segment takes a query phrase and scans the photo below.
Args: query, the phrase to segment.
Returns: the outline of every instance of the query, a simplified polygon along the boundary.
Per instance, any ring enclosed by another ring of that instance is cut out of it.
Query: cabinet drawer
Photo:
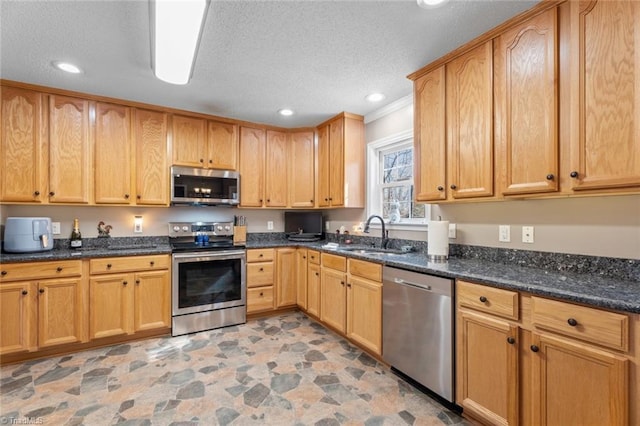
[[[348,259],[349,273],[353,275],[368,279],[373,281],[380,282],[382,281],[382,265],[360,260],[354,259]]]
[[[310,263],[317,264],[319,265],[320,263],[320,252],[313,250],[308,250],[308,259]]]
[[[273,286],[266,286],[262,287],[259,287],[247,289],[247,312],[249,313],[257,311],[273,309],[274,305],[274,297]]]
[[[570,303],[537,297],[531,297],[532,313],[532,322],[535,327],[550,330],[568,336],[607,347],[620,350],[627,351],[629,347],[629,319],[627,315],[604,311],[599,309],[581,306]]]
[[[140,256],[124,257],[106,258],[90,259],[90,274],[100,274],[152,270],[168,269],[170,261],[169,255],[158,255],[156,256]]]
[[[321,256],[322,266],[336,270],[346,272],[346,258],[342,256],[333,255],[333,254],[322,253]]]
[[[247,287],[258,287],[268,285],[272,285],[274,281],[274,266],[273,262],[263,262],[259,263],[255,263],[247,264]]]
[[[457,296],[460,305],[507,318],[517,320],[519,317],[519,298],[517,292],[480,285],[457,280]]]
[[[247,250],[247,257],[246,262],[259,262],[270,261],[274,259],[274,251],[273,247],[268,249],[255,249]]]
[[[68,261],[36,262],[5,264],[0,265],[0,282],[43,279],[74,276],[80,276],[82,272],[82,260],[70,260]]]

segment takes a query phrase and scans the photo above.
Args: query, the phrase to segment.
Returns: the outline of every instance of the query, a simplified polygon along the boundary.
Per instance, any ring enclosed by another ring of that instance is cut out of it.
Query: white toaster
[[[8,217],[5,224],[4,243],[4,248],[5,252],[23,253],[45,251],[53,249],[53,236],[52,231],[51,218],[43,217]]]

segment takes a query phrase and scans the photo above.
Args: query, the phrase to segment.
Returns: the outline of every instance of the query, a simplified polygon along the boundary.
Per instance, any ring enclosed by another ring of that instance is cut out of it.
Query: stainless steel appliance
[[[453,280],[385,266],[383,270],[383,359],[395,369],[416,381],[449,402],[454,403],[454,339]]]
[[[239,324],[246,322],[246,257],[244,245],[233,245],[233,222],[196,222],[192,223],[172,222],[169,226],[169,235],[172,248],[172,335],[174,336]]]
[[[8,217],[5,224],[4,243],[4,250],[7,252],[22,253],[46,251],[53,249],[53,239],[51,218],[45,217]]]
[[[175,205],[185,204],[188,205],[227,205],[231,206],[239,204],[240,196],[240,177],[238,172],[173,166],[171,169],[172,178],[171,191],[171,203]]]

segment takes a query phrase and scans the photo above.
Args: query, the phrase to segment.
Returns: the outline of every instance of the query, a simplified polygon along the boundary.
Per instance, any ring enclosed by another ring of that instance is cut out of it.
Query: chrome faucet
[[[388,241],[388,230],[386,230],[384,221],[382,217],[378,215],[372,215],[367,219],[363,232],[365,233],[369,233],[370,229],[370,223],[372,219],[376,218],[380,220],[382,227],[382,234],[381,248],[384,249],[387,247]]]

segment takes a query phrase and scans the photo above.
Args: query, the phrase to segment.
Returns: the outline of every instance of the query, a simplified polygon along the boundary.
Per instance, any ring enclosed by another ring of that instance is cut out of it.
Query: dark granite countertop
[[[509,289],[625,312],[640,313],[640,280],[635,279],[640,268],[640,261],[620,259],[613,267],[606,262],[601,262],[584,273],[562,270],[554,269],[542,262],[542,266],[534,266],[518,257],[501,260],[473,257],[468,253],[452,257],[446,262],[429,262],[423,251],[397,255],[379,254],[371,255],[323,248],[327,241],[304,243],[294,243],[283,238],[250,239],[247,243],[247,249],[260,248],[298,246],[369,261],[389,266],[456,279],[464,279],[500,288]],[[139,239],[123,238],[88,245],[82,250],[70,250],[62,243],[53,250],[47,252],[16,254],[4,253],[0,254],[0,263],[10,263],[143,255],[168,254],[172,252],[166,237],[152,237]],[[619,268],[621,262],[630,268],[632,276],[610,276],[611,269]],[[561,261],[577,262],[567,256],[548,254]]]
[[[516,261],[512,264],[474,258],[450,257],[447,262],[430,262],[424,252],[415,252],[399,255],[375,254],[363,254],[346,251],[322,248],[327,242],[297,243],[279,239],[272,241],[264,240],[247,242],[247,248],[260,248],[290,246],[306,247],[321,251],[369,261],[393,267],[450,278],[468,280],[500,288],[526,292],[536,295],[551,297],[603,308],[640,314],[640,281],[612,277],[596,273],[579,273],[563,271],[549,270],[539,267],[521,266]],[[640,266],[640,261],[632,261],[635,267]]]

